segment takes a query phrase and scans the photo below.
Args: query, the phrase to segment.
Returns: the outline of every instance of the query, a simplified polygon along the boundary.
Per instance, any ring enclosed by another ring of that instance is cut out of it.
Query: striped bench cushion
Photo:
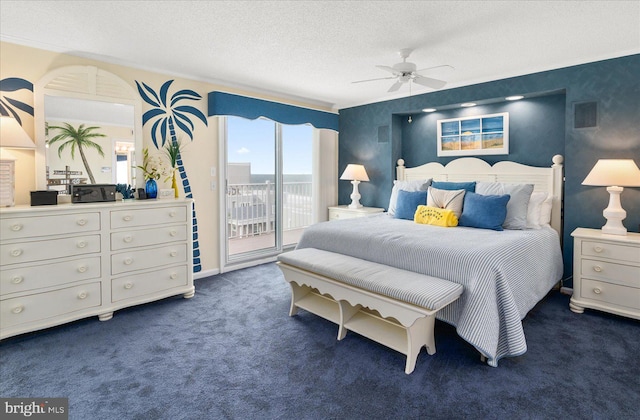
[[[313,248],[303,248],[278,255],[278,260],[286,264],[319,274],[332,279],[400,301],[408,303],[431,310],[438,310],[450,302],[453,296],[458,297],[462,292],[464,286],[445,280],[344,255]]]

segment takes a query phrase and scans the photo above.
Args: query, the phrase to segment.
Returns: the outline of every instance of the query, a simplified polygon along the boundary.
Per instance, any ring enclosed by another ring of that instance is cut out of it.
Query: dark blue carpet
[[[0,344],[0,397],[69,397],[71,419],[245,419],[268,418],[313,419],[412,419],[416,418],[469,419],[636,419],[640,410],[640,322],[593,311],[580,315],[569,312],[568,297],[552,291],[523,321],[529,349],[525,355],[501,360],[497,369],[480,363],[478,352],[457,336],[452,326],[436,322],[436,354],[429,357],[423,348],[412,375],[404,375],[405,356],[350,332],[343,341],[336,341],[337,326],[307,312],[289,318],[289,288],[275,264],[268,264],[196,281],[196,296],[192,299],[173,298],[116,312],[113,319],[104,323],[93,318],[5,340]]]

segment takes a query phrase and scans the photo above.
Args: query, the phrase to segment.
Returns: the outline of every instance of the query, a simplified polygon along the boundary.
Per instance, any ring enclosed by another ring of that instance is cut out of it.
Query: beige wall
[[[110,72],[126,81],[135,89],[135,81],[143,81],[156,90],[167,80],[174,80],[171,89],[191,89],[203,96],[203,100],[190,102],[207,116],[207,95],[210,91],[218,90],[318,109],[314,106],[280,98],[232,89],[222,86],[124,66],[8,43],[0,42],[0,79],[13,77],[25,79],[35,85],[46,73],[59,67],[75,65],[91,65]],[[188,143],[182,154],[185,167],[196,203],[201,260],[203,273],[215,272],[220,268],[219,253],[219,208],[218,191],[210,189],[213,180],[218,187],[221,182],[211,175],[211,167],[219,167],[218,150],[218,119],[210,117],[206,126],[200,121],[194,118],[195,128],[193,141]],[[36,189],[35,170],[35,159],[33,151],[16,151],[15,155],[19,160],[16,166],[16,204],[29,204],[30,196],[29,192]],[[35,138],[34,119],[27,114],[21,113],[24,128],[31,138]],[[11,97],[34,106],[34,98],[30,91],[11,92]],[[155,150],[150,137],[150,126],[143,126],[143,142],[145,147]],[[146,102],[143,106],[143,112],[149,109]]]

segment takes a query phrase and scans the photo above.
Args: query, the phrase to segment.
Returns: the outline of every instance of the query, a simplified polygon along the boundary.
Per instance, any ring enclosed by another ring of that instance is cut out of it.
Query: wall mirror
[[[136,169],[136,156],[142,156],[141,102],[134,88],[115,75],[92,66],[68,66],[51,71],[37,83],[34,89],[35,99],[35,124],[37,144],[36,161],[36,180],[39,191],[47,189],[68,192],[71,184],[129,184],[135,187],[138,180],[142,180],[140,171]],[[88,131],[83,148],[70,135],[54,141],[57,136],[71,130],[77,130],[81,128],[97,127]],[[102,150],[104,157],[99,153],[98,149]],[[74,148],[73,159],[71,152]]]

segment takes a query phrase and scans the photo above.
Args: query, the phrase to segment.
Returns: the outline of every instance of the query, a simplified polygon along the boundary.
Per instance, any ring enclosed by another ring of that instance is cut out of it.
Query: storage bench
[[[338,340],[344,339],[348,330],[355,332],[406,355],[405,373],[410,374],[414,369],[420,349],[425,346],[429,355],[435,354],[434,326],[435,313],[458,298],[463,293],[463,286],[449,281],[344,255],[313,248],[304,248],[281,254],[278,258],[278,264],[291,288],[292,296],[289,316],[295,315],[300,308],[338,324]]]

